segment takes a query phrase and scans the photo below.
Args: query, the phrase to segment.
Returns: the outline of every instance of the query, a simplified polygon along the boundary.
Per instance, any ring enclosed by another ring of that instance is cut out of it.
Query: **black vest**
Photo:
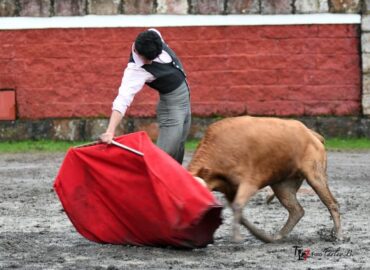
[[[156,79],[150,83],[146,83],[147,85],[163,94],[168,93],[174,90],[180,86],[184,81],[186,77],[182,64],[175,54],[172,49],[171,49],[163,42],[163,50],[167,52],[170,56],[172,58],[172,62],[168,63],[159,63],[154,61],[150,64],[145,64],[141,67],[145,69],[145,70],[153,75]],[[134,62],[133,57],[131,52],[129,62]]]

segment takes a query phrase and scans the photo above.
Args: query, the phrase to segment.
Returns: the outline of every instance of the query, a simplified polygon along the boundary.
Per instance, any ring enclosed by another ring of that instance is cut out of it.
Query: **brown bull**
[[[233,237],[234,241],[242,240],[239,229],[239,224],[244,225],[250,232],[263,241],[272,242],[281,239],[287,235],[304,215],[304,210],[297,200],[296,193],[305,178],[329,210],[334,222],[334,233],[337,238],[342,238],[342,233],[338,203],[328,188],[326,171],[327,165],[326,153],[323,143],[323,137],[309,129],[299,121],[273,118],[263,118],[244,116],[224,119],[209,126],[194,155],[188,167],[189,172],[194,176],[202,178],[210,190],[219,191],[224,193],[232,208],[234,217],[233,224]],[[242,216],[243,208],[249,200],[257,191],[266,186],[270,186],[281,203],[289,211],[289,217],[286,223],[278,233],[273,236],[268,235],[263,231],[258,229]]]

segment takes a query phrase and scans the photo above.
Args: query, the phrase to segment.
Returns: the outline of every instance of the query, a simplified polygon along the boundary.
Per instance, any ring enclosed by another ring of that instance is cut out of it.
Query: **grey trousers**
[[[170,93],[164,94],[160,94],[160,99],[157,108],[157,119],[159,126],[159,135],[157,141],[157,146],[159,147],[171,156],[181,164],[184,157],[184,150],[185,143],[191,124],[191,117],[190,96],[187,84],[185,82],[179,87]]]

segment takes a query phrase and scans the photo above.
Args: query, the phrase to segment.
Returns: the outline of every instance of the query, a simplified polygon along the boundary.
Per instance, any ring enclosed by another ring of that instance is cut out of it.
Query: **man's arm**
[[[114,137],[115,133],[115,131],[117,127],[121,121],[123,117],[123,114],[120,112],[116,110],[113,110],[111,115],[110,118],[108,127],[105,133],[103,133],[100,137],[100,138],[102,142],[110,144],[112,141]]]
[[[100,137],[100,140],[105,143],[111,143],[114,137],[117,126],[118,126],[125,114],[127,109],[132,102],[135,95],[142,89],[145,82],[152,79],[152,75],[141,68],[131,63],[125,70],[122,80],[118,95],[115,99],[113,103],[112,111],[107,129]]]

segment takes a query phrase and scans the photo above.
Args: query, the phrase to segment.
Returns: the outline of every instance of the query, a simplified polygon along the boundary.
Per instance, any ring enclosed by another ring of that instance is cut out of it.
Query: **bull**
[[[232,227],[233,241],[238,242],[242,241],[239,224],[241,224],[260,240],[267,242],[274,242],[282,239],[288,235],[304,215],[304,210],[297,199],[297,192],[305,179],[328,209],[334,222],[333,234],[338,239],[342,239],[342,233],[338,203],[329,189],[327,178],[327,158],[322,136],[308,128],[300,121],[266,117],[257,117],[243,116],[241,117],[227,118],[211,124],[207,129],[194,154],[188,166],[188,170],[194,177],[203,179],[210,190],[222,192],[231,206],[233,213],[233,223]],[[287,210],[289,214],[288,219],[283,227],[275,234],[271,235],[256,227],[243,216],[242,211],[252,196],[259,190],[269,185],[280,202]]]

